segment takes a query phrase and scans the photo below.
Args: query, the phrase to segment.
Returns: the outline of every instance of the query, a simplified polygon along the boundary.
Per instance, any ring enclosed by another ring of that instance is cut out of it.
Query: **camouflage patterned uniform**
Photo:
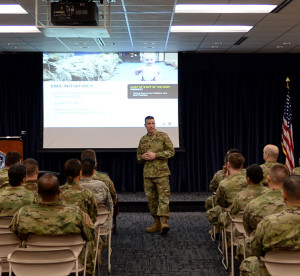
[[[49,203],[41,202],[40,203],[23,207],[16,213],[12,221],[10,228],[21,240],[25,240],[30,234],[39,235],[59,236],[73,234],[80,234],[84,240],[89,241],[89,250],[87,262],[87,275],[93,275],[93,264],[95,248],[95,229],[93,224],[88,215],[82,211],[76,206],[68,206],[64,205],[60,202]],[[81,253],[80,257],[81,263],[84,256]]]
[[[168,217],[170,216],[169,205],[169,200],[170,190],[169,179],[170,171],[168,165],[168,158],[173,157],[175,153],[174,148],[172,142],[167,134],[156,130],[154,134],[149,137],[146,133],[141,139],[137,151],[137,162],[144,163],[144,188],[146,196],[147,196],[149,209],[152,216],[161,216]],[[149,151],[156,153],[156,160],[146,161],[142,159],[142,155]]]
[[[8,173],[8,169],[4,168],[5,169],[0,170],[0,189],[10,186],[9,183]]]
[[[295,167],[297,168],[294,168],[292,173],[295,175],[300,175],[300,167]]]
[[[95,180],[91,178],[87,178],[85,179],[81,179],[79,183],[83,188],[87,188],[91,190],[94,194],[98,205],[103,204],[107,207],[110,212],[113,208],[113,204],[110,193],[105,183],[99,180]],[[107,229],[109,227],[108,220],[108,218],[104,225]]]
[[[269,161],[265,162],[266,163],[260,165],[263,170],[263,179],[260,183],[264,185],[264,186],[268,186],[267,176],[269,175],[269,172],[272,165],[277,164],[279,163],[275,161]]]
[[[252,256],[250,259],[248,258],[241,264],[240,269],[240,275],[266,275],[266,269],[263,265],[261,261],[254,257],[264,256],[268,251],[275,250],[300,250],[300,207],[287,207],[286,209],[279,213],[274,214],[267,217],[262,220],[258,225],[253,238],[251,242],[251,250]],[[256,270],[259,268],[259,271]]]
[[[32,191],[36,191],[37,193],[38,189],[38,179],[34,180],[29,180],[25,181],[22,185],[26,188]]]
[[[13,216],[17,210],[18,211],[23,206],[35,203],[35,196],[33,192],[29,190],[22,186],[13,187],[9,186],[0,190],[0,217],[9,216]]]
[[[237,194],[233,202],[231,210],[231,214],[234,218],[239,212],[241,212],[245,210],[247,204],[252,200],[269,191],[269,189],[261,184],[250,184]]]
[[[218,187],[220,182],[226,177],[223,170],[218,170],[214,175],[212,180],[211,180],[209,188],[211,192],[216,192],[216,191]],[[206,210],[208,210],[212,208],[214,204],[213,205],[214,198],[215,200],[215,195],[212,195],[207,198],[205,202],[205,206]]]
[[[247,184],[245,174],[243,170],[239,172],[231,175],[225,179],[221,181],[217,190],[216,195],[215,202],[216,200],[216,206],[206,212],[206,216],[209,221],[213,224],[217,225],[218,223],[218,219],[220,215],[222,212],[222,208],[226,208],[230,206],[233,202],[235,195],[243,189]]]
[[[66,184],[60,187],[61,193],[61,199],[69,205],[76,205],[80,207],[83,211],[87,213],[94,223],[96,221],[97,213],[97,202],[95,197],[92,191],[88,189],[82,188],[79,184],[74,182],[72,183],[67,182]]]
[[[96,171],[93,176],[92,178],[96,180],[99,180],[105,183],[109,190],[114,204],[117,204],[117,193],[115,189],[113,181],[112,181],[108,175],[108,174],[102,172]]]
[[[272,214],[277,213],[281,211],[286,208],[282,195],[282,190],[278,189],[272,189],[248,203],[244,211],[243,221],[244,227],[248,235],[255,230],[259,222],[265,217]]]

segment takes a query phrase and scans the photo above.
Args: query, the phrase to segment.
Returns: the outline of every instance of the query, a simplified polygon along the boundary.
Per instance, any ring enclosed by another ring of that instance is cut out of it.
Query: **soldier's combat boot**
[[[152,233],[156,232],[161,231],[161,224],[160,217],[156,216],[153,216],[154,220],[154,221],[153,225],[147,228],[146,231],[146,232],[151,233]]]
[[[164,216],[162,217],[161,218],[161,235],[166,235],[167,233],[170,229],[169,225],[167,224],[167,220],[168,218]]]

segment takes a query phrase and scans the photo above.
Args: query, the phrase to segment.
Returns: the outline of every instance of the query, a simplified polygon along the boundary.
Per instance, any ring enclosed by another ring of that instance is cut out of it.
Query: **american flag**
[[[284,111],[282,129],[282,145],[283,151],[286,156],[286,160],[285,164],[287,167],[291,175],[291,173],[295,166],[294,157],[294,150],[293,137],[292,120],[292,116],[291,101],[289,85],[289,78],[286,79],[287,83],[287,92],[286,99],[284,107]]]

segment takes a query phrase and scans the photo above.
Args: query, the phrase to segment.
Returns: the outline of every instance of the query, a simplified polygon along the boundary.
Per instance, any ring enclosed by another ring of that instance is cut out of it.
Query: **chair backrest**
[[[269,273],[273,276],[299,276],[300,272],[300,250],[294,250],[296,251],[288,250],[281,250],[279,251],[271,251],[267,252],[265,256],[260,258],[264,261],[264,262]]]
[[[74,235],[56,236],[47,236],[29,235],[26,241],[26,244],[27,248],[48,248],[52,249],[59,248],[69,248],[74,252],[76,257],[78,257],[82,249],[86,242],[83,239],[80,234],[72,234]]]
[[[9,228],[10,222],[11,224],[12,217],[0,217],[0,232],[5,232],[10,231]]]
[[[104,224],[106,221],[108,217],[111,213],[107,208],[106,206],[101,204],[102,205],[98,205],[97,210],[97,218],[95,224],[96,227]]]
[[[244,212],[240,212],[232,219],[232,223],[233,222],[235,226],[238,231],[246,236],[248,236],[245,230],[243,223],[243,216]]]
[[[10,276],[12,270],[16,276],[54,276],[52,275],[60,276],[64,276],[70,274],[74,265],[76,261],[76,257],[74,253],[71,249],[67,248],[55,249],[43,249],[20,248],[15,250],[9,255],[8,259],[10,266]]]
[[[0,258],[4,259],[4,261],[7,257],[9,253],[10,253],[15,249],[19,247],[21,242],[19,238],[13,233],[9,231],[5,232],[0,232]]]

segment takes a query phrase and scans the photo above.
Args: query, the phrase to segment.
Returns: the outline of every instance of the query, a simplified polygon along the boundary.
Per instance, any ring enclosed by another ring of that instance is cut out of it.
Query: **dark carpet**
[[[133,212],[121,212],[117,219],[117,234],[112,236],[112,250],[111,263],[112,267],[110,275],[119,275],[123,276],[132,275],[139,275],[143,276],[154,275],[167,275],[194,276],[198,275],[209,276],[226,276],[230,274],[224,268],[221,263],[221,255],[217,249],[217,243],[212,241],[208,233],[210,226],[203,212],[172,212],[169,222],[171,229],[167,236],[162,236],[158,233],[150,234],[146,233],[145,229],[152,224],[152,218],[149,213]],[[101,276],[107,275],[107,249],[105,248],[102,253]]]

